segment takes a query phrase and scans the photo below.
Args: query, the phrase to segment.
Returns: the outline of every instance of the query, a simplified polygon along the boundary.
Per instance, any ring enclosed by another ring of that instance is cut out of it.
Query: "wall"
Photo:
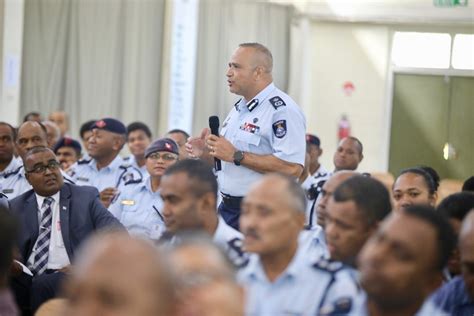
[[[390,29],[386,26],[362,24],[312,22],[310,36],[312,56],[311,60],[312,88],[300,102],[306,114],[309,132],[317,134],[321,139],[324,152],[321,160],[326,167],[333,169],[332,158],[337,146],[337,127],[338,121],[343,113],[347,114],[352,126],[352,134],[357,137],[363,142],[365,158],[358,169],[365,171],[375,171],[384,170],[387,159],[381,151],[386,140],[383,133],[387,115],[386,96],[390,35]],[[343,84],[347,81],[354,83],[355,89],[351,96],[346,96],[343,89]]]

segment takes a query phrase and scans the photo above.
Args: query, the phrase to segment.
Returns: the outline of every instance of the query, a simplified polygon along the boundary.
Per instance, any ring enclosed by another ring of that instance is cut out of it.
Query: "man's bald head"
[[[176,302],[174,286],[170,271],[155,247],[143,240],[131,238],[127,234],[116,232],[96,236],[89,240],[83,249],[76,266],[68,289],[71,300],[71,314],[78,315],[173,315]]]
[[[273,57],[269,49],[263,45],[259,43],[243,43],[238,46],[240,47],[251,48],[255,50],[255,54],[253,56],[253,61],[254,67],[258,67],[259,66],[263,68],[266,73],[271,73],[273,68]]]
[[[321,197],[317,205],[317,222],[321,227],[325,227],[325,218],[327,214],[326,208],[329,200],[338,186],[343,182],[353,176],[360,174],[356,172],[348,170],[342,170],[333,174],[323,185],[321,193]]]

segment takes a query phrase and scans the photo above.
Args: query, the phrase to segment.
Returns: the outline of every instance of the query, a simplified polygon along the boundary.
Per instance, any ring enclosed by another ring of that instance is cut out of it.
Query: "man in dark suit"
[[[75,250],[91,233],[99,229],[112,227],[124,229],[114,216],[105,209],[100,202],[97,189],[87,186],[77,186],[64,182],[56,156],[50,149],[43,147],[35,147],[27,152],[24,158],[25,175],[33,189],[10,201],[10,210],[17,217],[20,224],[20,232],[18,240],[18,246],[23,264],[32,272],[33,276],[29,277],[24,273],[25,269],[17,266],[17,270],[24,271],[12,279],[15,286],[15,280],[21,279],[23,287],[30,287],[30,298],[31,308],[33,312],[46,300],[56,296],[57,290],[74,257]],[[20,304],[23,308],[28,301],[27,294],[20,294],[14,285],[15,293]]]

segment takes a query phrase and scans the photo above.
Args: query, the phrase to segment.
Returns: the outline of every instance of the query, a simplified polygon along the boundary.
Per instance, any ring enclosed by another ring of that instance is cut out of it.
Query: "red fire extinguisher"
[[[338,138],[339,142],[340,140],[349,136],[350,136],[350,123],[346,115],[344,114],[343,114],[340,119],[338,125]]]

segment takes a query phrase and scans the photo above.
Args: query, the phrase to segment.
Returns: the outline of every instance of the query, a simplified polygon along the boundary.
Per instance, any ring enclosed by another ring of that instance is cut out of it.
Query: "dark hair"
[[[145,123],[139,122],[132,122],[134,123],[130,123],[127,127],[127,139],[131,132],[139,130],[143,131],[147,136],[147,137],[151,139],[152,138],[152,134],[149,128]]]
[[[27,113],[24,117],[23,119],[23,123],[24,122],[30,121],[30,118],[33,116],[41,117],[41,114],[38,112],[33,112],[35,111]]]
[[[187,140],[190,136],[188,133],[183,130],[179,129],[173,129],[167,132],[167,134],[181,133],[182,134],[186,137]]]
[[[334,192],[333,197],[336,202],[342,202],[353,201],[359,209],[363,212],[363,216],[367,222],[368,225],[373,225],[384,219],[391,211],[392,208],[390,198],[390,194],[383,184],[377,180],[366,176],[358,175],[354,175],[343,182],[338,186]]]
[[[186,159],[178,162],[171,166],[165,171],[164,176],[168,176],[179,173],[185,173],[190,181],[190,186],[192,192],[195,196],[200,197],[209,192],[212,192],[217,199],[217,194],[218,186],[215,174],[213,173],[212,169],[209,165],[204,162],[200,160],[190,159]]]
[[[437,207],[437,211],[444,214],[449,218],[454,218],[462,221],[469,212],[470,210],[474,208],[474,194],[470,192],[461,192],[452,194],[445,198]]]
[[[0,277],[3,277],[9,273],[10,269],[13,259],[13,252],[15,245],[16,239],[18,232],[18,225],[15,219],[3,205],[0,205]]]
[[[84,122],[81,126],[79,131],[81,139],[85,140],[84,139],[84,135],[87,131],[91,131],[92,129],[92,125],[97,121],[95,120],[91,120]]]
[[[49,147],[41,146],[35,146],[27,151],[24,158],[23,162],[24,166],[28,157],[34,154],[40,153],[43,152],[49,152],[53,154],[56,157],[55,153]],[[25,170],[26,170],[26,166],[25,166]]]
[[[17,132],[16,128],[14,128],[11,124],[4,122],[0,122],[0,125],[3,125],[9,127],[11,130],[13,142],[14,141],[16,140]]]
[[[462,190],[463,191],[469,191],[474,192],[474,176],[472,176],[465,180],[465,182],[463,183]]]
[[[361,156],[363,153],[363,145],[361,141],[357,138],[352,136],[348,136],[347,138],[352,140],[356,142],[358,144],[360,151]]]
[[[435,244],[438,250],[437,257],[435,264],[436,269],[440,271],[445,267],[457,242],[453,229],[445,215],[436,211],[433,207],[424,205],[412,205],[401,211],[410,216],[413,216],[425,222],[430,225],[435,229],[437,237]]]
[[[439,184],[439,177],[435,170],[429,167],[412,167],[414,168],[409,168],[402,170],[397,178],[394,183],[395,183],[398,178],[402,175],[408,173],[410,173],[418,175],[423,177],[425,183],[428,188],[430,194],[432,195],[437,192],[437,191]],[[433,175],[431,172],[434,172]]]

